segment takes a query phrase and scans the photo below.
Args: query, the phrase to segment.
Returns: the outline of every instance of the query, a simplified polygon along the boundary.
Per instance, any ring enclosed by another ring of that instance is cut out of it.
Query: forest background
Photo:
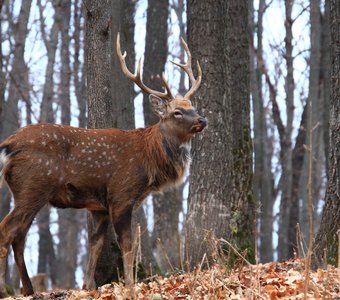
[[[331,5],[336,11],[340,6],[334,1],[279,0],[235,1],[209,1],[205,4],[181,0],[108,0],[103,2],[72,0],[5,0],[1,2],[0,93],[0,135],[2,140],[19,128],[28,124],[42,122],[69,124],[76,126],[115,127],[127,129],[151,125],[157,122],[148,105],[148,97],[135,88],[121,73],[115,53],[115,36],[119,30],[122,35],[122,47],[127,50],[127,63],[132,71],[139,57],[143,57],[143,81],[157,90],[163,88],[159,76],[164,70],[172,89],[183,94],[188,87],[186,76],[168,61],[185,61],[185,55],[179,37],[187,38],[194,58],[200,61],[203,71],[203,85],[194,103],[209,119],[209,127],[193,144],[193,163],[185,183],[180,188],[149,197],[141,209],[135,212],[135,221],[141,228],[141,264],[145,273],[156,272],[166,273],[188,268],[200,262],[205,253],[213,260],[217,259],[212,245],[221,238],[227,240],[253,261],[267,262],[303,256],[309,241],[309,223],[308,202],[311,192],[313,203],[313,234],[316,239],[316,262],[325,262],[324,254],[326,248],[329,262],[336,263],[335,233],[340,220],[327,217],[321,222],[325,200],[331,198],[337,210],[340,196],[328,187],[339,177],[338,156],[334,157],[337,135],[330,133],[335,126],[334,119],[339,92],[333,92],[331,71],[338,68],[339,60],[331,59]],[[87,216],[85,211],[62,210],[46,207],[37,217],[28,235],[25,253],[31,275],[45,273],[51,286],[69,288],[81,286],[87,255]],[[87,87],[97,80],[106,80],[112,111],[106,111],[103,120],[94,120],[88,100],[103,97]],[[2,189],[0,196],[0,220],[6,215],[13,204],[8,189]],[[16,290],[20,285],[12,254],[8,261],[8,281]],[[102,78],[89,79],[92,65],[103,65]],[[89,32],[105,36],[95,46]],[[86,49],[96,51],[98,61],[91,62]],[[114,241],[110,240],[105,253],[116,253]],[[108,272],[110,279],[118,277],[117,269],[112,267]],[[102,265],[115,259],[111,254],[103,258]],[[311,169],[308,160],[311,149],[313,160]],[[307,183],[312,173],[312,185]]]

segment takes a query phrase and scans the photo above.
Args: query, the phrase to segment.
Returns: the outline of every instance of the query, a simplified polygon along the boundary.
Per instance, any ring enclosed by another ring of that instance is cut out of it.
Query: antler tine
[[[179,67],[184,71],[186,72],[189,77],[190,82],[191,86],[190,90],[186,93],[185,98],[189,99],[195,94],[199,87],[201,83],[202,76],[202,72],[199,64],[197,60],[197,66],[198,74],[197,79],[195,79],[192,68],[192,63],[191,65],[192,58],[191,53],[187,44],[181,36],[181,41],[185,50],[187,54],[188,59],[186,63],[184,64],[179,63],[172,61],[171,62]]]
[[[171,92],[170,87],[165,77],[165,75],[163,71],[162,73],[162,79],[165,86],[166,91],[167,89],[167,94],[171,96],[171,99],[175,98],[173,97]]]
[[[167,92],[160,92],[152,89],[146,86],[143,82],[141,78],[141,59],[139,59],[137,66],[136,74],[132,74],[127,67],[125,60],[126,54],[126,50],[123,55],[121,51],[120,40],[120,35],[118,31],[117,38],[117,53],[120,64],[123,72],[126,76],[140,87],[142,91],[143,91],[148,94],[153,94],[163,99],[170,101],[174,98],[170,90],[170,88],[165,78],[164,73],[162,75],[162,79],[164,83]]]

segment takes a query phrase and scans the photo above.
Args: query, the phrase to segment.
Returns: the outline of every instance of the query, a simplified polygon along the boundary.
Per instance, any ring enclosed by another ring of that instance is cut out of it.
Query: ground
[[[193,299],[202,299],[207,300],[214,299],[340,299],[340,269],[329,266],[326,270],[319,270],[310,273],[307,292],[305,296],[306,279],[303,262],[299,260],[285,262],[241,266],[229,272],[225,267],[216,265],[206,270],[197,269],[190,273],[174,274],[169,277],[154,277],[148,282],[141,282],[136,284],[131,288],[126,287],[121,283],[106,284],[95,291],[73,290],[63,290],[40,293],[30,297],[19,296],[7,299],[29,300],[68,299],[78,300],[83,299],[119,300],[140,299],[144,300]]]

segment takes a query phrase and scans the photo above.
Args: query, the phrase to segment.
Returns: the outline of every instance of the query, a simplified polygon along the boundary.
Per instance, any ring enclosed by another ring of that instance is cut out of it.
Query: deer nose
[[[200,117],[198,120],[198,121],[201,125],[205,127],[207,124],[207,119],[204,117]]]

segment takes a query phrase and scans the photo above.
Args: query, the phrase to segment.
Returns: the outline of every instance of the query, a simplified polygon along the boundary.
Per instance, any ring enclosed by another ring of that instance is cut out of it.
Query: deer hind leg
[[[98,259],[101,253],[103,247],[105,235],[107,230],[109,219],[107,212],[101,212],[91,211],[92,222],[90,221],[91,227],[89,239],[89,257],[87,265],[86,272],[84,280],[83,289],[95,289],[96,287],[94,279],[95,271]]]
[[[133,276],[133,264],[134,256],[133,258],[132,239],[132,232],[131,225],[132,209],[128,209],[117,221],[112,220],[117,236],[118,240],[122,253],[123,262],[124,268],[124,277],[126,285],[130,285],[134,283]]]
[[[40,208],[30,206],[29,208],[23,207],[15,206],[13,210],[4,218],[0,224],[0,296],[5,293],[5,285],[6,263],[9,247],[10,245],[14,243],[13,247],[15,256],[16,262],[19,262],[18,267],[21,279],[24,279],[23,283],[24,287],[24,291],[29,294],[33,294],[33,291],[30,280],[28,276],[23,256],[24,239],[32,221]],[[21,273],[24,269],[25,273]],[[20,238],[23,240],[19,242]]]
[[[25,228],[22,228],[19,234],[17,235],[12,243],[13,253],[14,251],[14,256],[18,271],[19,272],[23,287],[23,292],[24,296],[32,295],[34,292],[27,270],[24,258],[24,254],[25,240],[27,233],[33,220],[34,216],[33,217],[30,223],[25,223]]]

